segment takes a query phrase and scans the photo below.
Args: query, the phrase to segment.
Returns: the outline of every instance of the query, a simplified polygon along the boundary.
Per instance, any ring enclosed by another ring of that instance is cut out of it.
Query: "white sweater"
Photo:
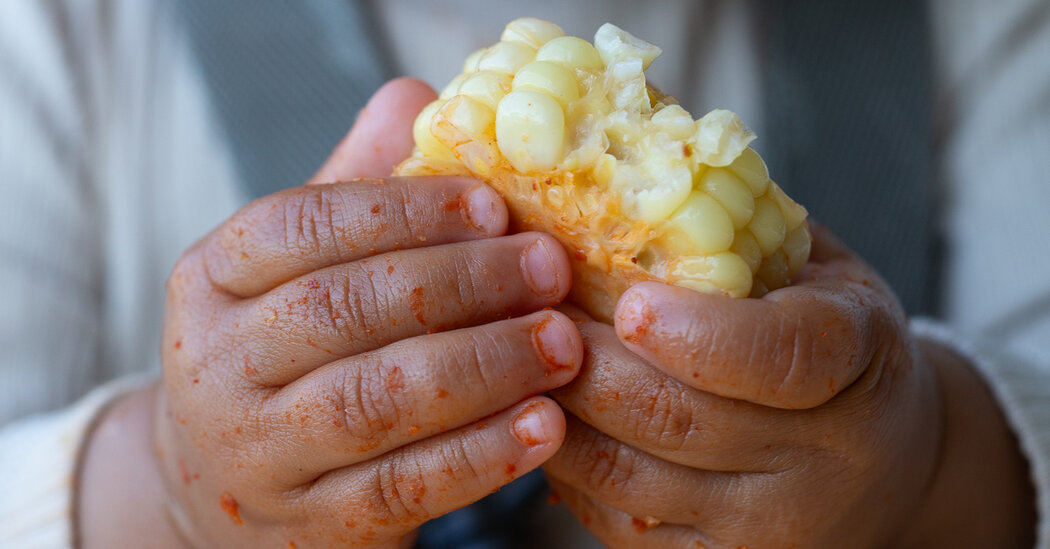
[[[0,547],[69,547],[72,479],[82,437],[99,408],[134,382],[107,385],[73,406],[69,405],[105,381],[137,372],[157,372],[164,279],[180,251],[231,213],[243,201],[228,147],[216,122],[185,38],[164,2],[50,2],[4,0],[0,7],[0,424],[33,413],[0,429]],[[932,3],[938,88],[938,145],[944,182],[944,225],[952,254],[947,258],[944,325],[918,324],[916,332],[952,343],[978,364],[1020,438],[1039,493],[1040,547],[1050,547],[1050,250],[1050,183],[1050,13],[1040,0],[997,2],[938,0]],[[630,29],[665,44],[682,43],[683,26],[667,24],[679,9],[702,9],[699,31],[712,37],[698,45],[708,52],[733,52],[733,58],[716,55],[689,56],[670,47],[662,59],[664,88],[680,93],[688,107],[723,106],[739,111],[761,133],[761,113],[755,90],[757,66],[747,45],[750,21],[741,3],[722,0],[696,8],[681,0],[665,1],[676,9],[651,10]],[[427,13],[421,0],[376,3],[381,22],[392,31],[409,27],[419,32],[392,33],[394,54],[404,68],[440,87],[456,70],[447,61],[462,58],[477,42],[492,42],[499,25],[518,14],[509,1],[487,3],[484,17],[492,21],[457,29],[459,16]],[[626,2],[588,2],[537,2],[530,10],[580,32],[633,10]],[[428,52],[412,44],[435,24],[460,42],[450,42],[433,63],[411,52]],[[687,61],[702,64],[699,74],[734,74],[733,78],[670,82]],[[964,339],[983,347],[985,359],[960,341]],[[734,71],[717,70],[730,62]]]

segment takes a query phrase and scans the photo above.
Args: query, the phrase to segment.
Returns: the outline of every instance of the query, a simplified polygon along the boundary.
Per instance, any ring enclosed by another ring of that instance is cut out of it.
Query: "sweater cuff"
[[[118,379],[97,388],[71,406],[57,411],[23,418],[0,428],[0,547],[49,549],[72,547],[74,530],[72,523],[77,466],[85,437],[102,410],[120,396],[143,386],[156,377],[137,375]]]
[[[1050,391],[1050,365],[1036,364],[989,345],[967,339],[949,329],[946,325],[927,318],[912,319],[911,330],[913,334],[942,344],[969,360],[984,380],[1003,411],[1005,418],[1017,437],[1022,451],[1030,465],[1030,479],[1036,491],[1038,519],[1036,547],[1050,547],[1050,406],[1045,405]]]

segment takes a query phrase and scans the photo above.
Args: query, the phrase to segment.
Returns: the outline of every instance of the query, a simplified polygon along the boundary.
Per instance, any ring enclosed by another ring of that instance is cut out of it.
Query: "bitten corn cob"
[[[769,179],[764,161],[747,145],[755,138],[734,113],[716,109],[696,121],[672,98],[647,85],[643,72],[662,50],[608,23],[599,28],[592,43],[565,35],[555,23],[525,17],[508,23],[498,43],[469,55],[461,73],[421,112],[414,124],[415,153],[395,170],[400,175],[460,174],[484,179],[505,197],[516,229],[547,231],[560,240],[571,253],[574,272],[573,299],[598,318],[608,321],[619,296],[632,284],[647,280],[661,280],[702,292],[735,297],[758,296],[782,286],[806,263],[811,246],[805,211]]]

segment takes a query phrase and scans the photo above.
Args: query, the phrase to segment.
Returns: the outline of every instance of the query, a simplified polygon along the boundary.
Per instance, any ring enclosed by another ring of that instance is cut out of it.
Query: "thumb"
[[[436,99],[437,95],[430,86],[420,80],[408,78],[397,78],[383,85],[372,97],[359,114],[351,130],[339,143],[319,170],[306,184],[314,184],[369,177],[377,178],[390,176],[395,165],[409,156],[413,146],[412,128],[415,117],[427,104]]]

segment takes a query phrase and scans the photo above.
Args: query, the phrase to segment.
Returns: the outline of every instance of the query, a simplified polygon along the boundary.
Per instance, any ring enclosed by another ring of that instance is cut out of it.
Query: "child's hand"
[[[493,239],[505,226],[505,213],[494,192],[476,182],[448,178],[428,181],[365,181],[299,188],[273,195],[249,205],[183,257],[170,279],[163,351],[166,395],[158,404],[157,436],[175,513],[189,538],[203,546],[329,546],[394,545],[424,521],[473,502],[540,464],[560,446],[564,419],[556,404],[535,395],[570,381],[582,361],[582,344],[573,323],[554,310],[501,321],[557,303],[569,288],[570,273],[565,254],[551,237],[534,232]]]
[[[563,440],[564,418],[557,404],[537,395],[570,381],[582,362],[582,343],[574,324],[558,311],[538,311],[559,302],[569,290],[571,277],[566,253],[550,236],[534,233],[505,236],[508,212],[496,193],[477,181],[455,178],[391,179],[304,186],[273,194],[247,206],[183,255],[169,280],[163,348],[164,384],[156,401],[155,442],[169,512],[183,538],[195,547],[390,547],[411,545],[414,529],[427,520],[476,501],[537,466],[555,452]],[[405,100],[405,93],[420,95],[420,84],[400,80],[380,93],[316,180],[373,173],[408,153],[411,118],[428,99]],[[100,511],[86,498],[85,520],[92,529]],[[90,497],[108,488],[89,480]],[[351,154],[355,148],[375,145],[372,154]],[[406,104],[418,104],[413,112],[395,112]],[[378,146],[392,134],[401,141]]]
[[[579,324],[589,353],[578,379],[552,394],[570,416],[563,448],[543,466],[569,507],[603,542],[614,547],[802,548],[886,546],[914,525],[921,503],[927,517],[946,518],[923,500],[951,474],[937,476],[938,451],[943,427],[941,398],[932,368],[918,357],[899,304],[874,272],[822,229],[816,229],[813,260],[797,278],[798,283],[759,300],[729,300],[653,283],[634,286],[618,303],[614,327],[591,321],[580,310],[565,309]],[[989,446],[987,459],[996,464],[1003,453]],[[984,407],[987,396],[970,400],[962,405]],[[991,438],[1008,449],[1008,437]],[[1005,492],[985,493],[994,500]]]

